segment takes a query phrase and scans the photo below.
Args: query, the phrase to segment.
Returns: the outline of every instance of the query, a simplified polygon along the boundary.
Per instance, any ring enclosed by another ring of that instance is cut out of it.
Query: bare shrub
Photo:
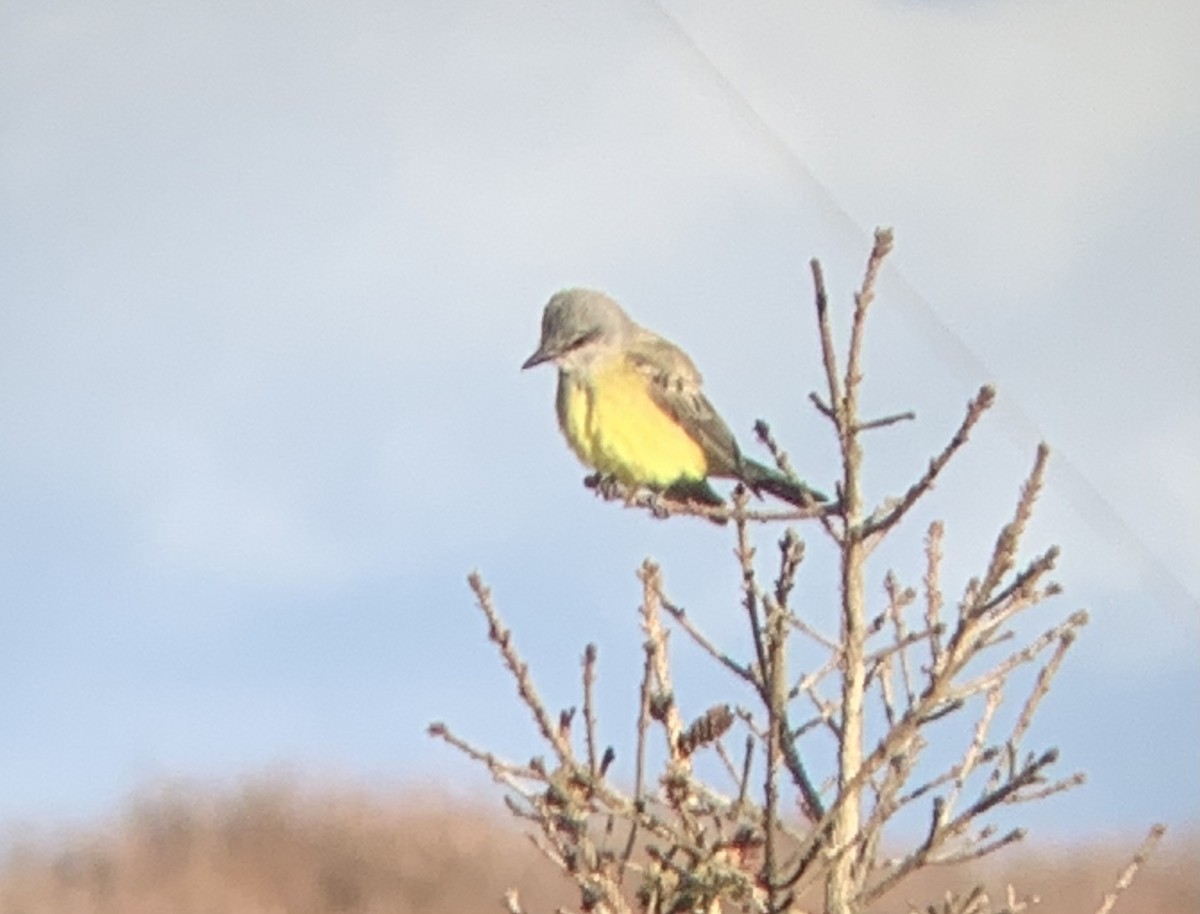
[[[736,491],[732,507],[694,506],[607,484],[598,493],[661,514],[696,514],[733,521],[743,610],[754,653],[740,658],[714,642],[667,596],[660,568],[648,559],[639,571],[644,652],[632,785],[621,784],[611,771],[615,751],[602,743],[593,705],[596,647],[583,649],[581,715],[548,709],[479,575],[469,578],[490,635],[536,723],[544,754],[519,765],[473,745],[439,722],[429,730],[486,767],[503,786],[511,813],[528,824],[539,851],[576,884],[584,912],[773,912],[809,910],[854,914],[883,899],[898,906],[896,891],[917,872],[974,862],[1025,838],[1023,828],[1003,825],[1001,812],[1081,785],[1082,774],[1057,774],[1058,749],[1029,744],[1030,724],[1088,616],[1078,610],[1030,635],[1013,624],[1060,591],[1050,577],[1059,553],[1052,545],[1023,560],[1020,550],[1042,485],[1049,452],[1043,444],[988,558],[955,599],[947,597],[942,568],[944,527],[929,525],[916,587],[893,571],[868,575],[869,556],[927,495],[996,399],[992,387],[982,386],[947,441],[902,493],[871,506],[863,489],[864,436],[914,418],[911,411],[871,419],[860,415],[863,340],[879,271],[893,244],[890,231],[879,230],[853,307],[844,363],[835,346],[823,273],[813,260],[816,313],[827,391],[809,396],[836,436],[842,466],[837,505],[782,511],[751,509],[746,491]],[[839,560],[838,593],[797,595],[806,546],[794,529],[782,534],[769,582],[763,580],[751,536],[753,523],[800,520],[832,543]],[[726,703],[692,710],[674,688],[667,632],[671,622],[739,684]],[[1034,901],[1010,888],[991,895],[981,883],[914,905],[914,910],[953,914],[1022,911]],[[802,607],[832,600],[838,605],[839,632],[825,633],[807,619]],[[1092,908],[1105,913],[1163,831],[1156,825],[1129,871]],[[756,430],[783,473],[797,477],[763,423]],[[696,759],[707,753],[720,761],[717,779],[697,774]],[[920,836],[893,826],[916,810],[926,823]],[[648,747],[653,732],[662,745],[661,763],[651,774]],[[793,671],[800,648],[823,657]],[[505,902],[512,913],[526,909],[514,889]],[[867,597],[873,581],[882,585],[883,602]]]

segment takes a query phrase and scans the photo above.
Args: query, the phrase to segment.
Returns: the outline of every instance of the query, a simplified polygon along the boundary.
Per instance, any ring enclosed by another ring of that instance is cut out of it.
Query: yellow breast
[[[561,428],[573,450],[586,465],[631,484],[663,488],[683,480],[702,480],[707,474],[707,462],[703,450],[677,422],[657,405],[648,393],[648,379],[621,359],[615,359],[610,365],[593,369],[584,377],[560,374],[557,406]]]

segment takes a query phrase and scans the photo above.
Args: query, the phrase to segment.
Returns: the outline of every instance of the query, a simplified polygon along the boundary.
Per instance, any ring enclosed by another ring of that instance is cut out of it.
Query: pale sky
[[[709,394],[751,452],[753,420],[766,417],[802,472],[827,489],[838,472],[834,441],[805,398],[822,383],[806,262],[822,258],[841,329],[876,223],[894,226],[898,242],[870,324],[865,408],[876,413],[915,408],[919,419],[869,440],[868,493],[877,501],[905,486],[951,432],[976,387],[994,381],[1002,402],[927,504],[870,571],[876,600],[887,564],[916,584],[924,522],[946,518],[949,591],[980,570],[1042,437],[1055,449],[1048,490],[1024,555],[1058,542],[1065,594],[1029,622],[1038,631],[1083,606],[1093,614],[1029,747],[1061,746],[1061,773],[1085,769],[1092,784],[1026,815],[1026,821],[1067,836],[1200,821],[1200,392],[1197,245],[1200,240],[1200,8],[1191,0],[1018,2],[620,3],[105,4],[10,2],[0,7],[0,714],[0,822],[77,820],[112,808],[139,786],[179,776],[227,783],[275,766],[377,782],[431,782],[491,790],[422,731],[434,718],[519,759],[535,751],[534,734],[497,665],[463,579],[480,568],[554,706],[577,703],[577,661],[587,640],[598,642],[607,737],[631,758],[638,656],[636,567],[647,554],[663,562],[668,590],[715,636],[741,637],[731,533],[694,520],[660,522],[594,499],[553,423],[553,371],[517,371],[536,343],[541,306],[556,288],[584,284],[608,289],[642,322],[685,345],[704,372]],[[805,598],[818,615],[831,596],[814,529],[802,529],[815,547]],[[730,683],[693,660],[694,710]]]

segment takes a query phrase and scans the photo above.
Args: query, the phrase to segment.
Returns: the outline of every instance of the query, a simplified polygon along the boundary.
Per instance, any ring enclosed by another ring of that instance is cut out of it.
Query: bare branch
[[[866,431],[885,427],[905,421],[912,421],[916,419],[916,413],[910,410],[899,413],[886,416],[875,420],[871,420],[858,423],[855,427],[856,432]]]
[[[637,737],[635,761],[635,783],[633,799],[636,808],[644,808],[645,799],[645,773],[647,742],[647,735],[651,715],[653,664],[652,649],[648,643],[645,647],[645,659],[640,691],[639,715],[637,722]],[[620,872],[622,877],[635,849],[638,821],[631,821],[628,837],[620,863]]]
[[[1112,889],[1106,893],[1101,904],[1095,914],[1109,914],[1121,894],[1129,887],[1140,868],[1145,862],[1161,840],[1166,830],[1166,826],[1160,823],[1154,825],[1141,845],[1128,866],[1122,871]]]
[[[785,531],[784,535],[779,542],[780,556],[780,572],[776,582],[775,599],[782,608],[787,608],[789,597],[795,585],[796,575],[804,557],[805,550],[804,543],[793,529],[789,527]]]
[[[1087,778],[1085,773],[1077,772],[1039,790],[1022,792],[1019,797],[1013,798],[1010,802],[1028,803],[1042,800],[1052,796],[1081,786],[1086,783]]]
[[[982,713],[977,721],[973,736],[958,766],[954,770],[954,785],[946,801],[946,806],[949,811],[953,810],[966,782],[984,756],[987,737],[993,720],[1003,698],[1003,692],[997,684],[988,691]]]
[[[780,911],[780,874],[777,843],[778,807],[778,785],[777,776],[782,754],[782,744],[787,741],[787,727],[783,720],[787,702],[787,692],[785,658],[786,631],[784,622],[785,614],[781,605],[774,600],[769,605],[765,632],[767,665],[763,676],[768,689],[767,712],[768,716],[767,753],[764,776],[765,815],[764,820],[765,845],[764,878],[768,895],[768,907],[771,912]]]
[[[1035,595],[1035,587],[1038,581],[1055,567],[1060,553],[1058,547],[1052,546],[1034,560],[1015,577],[1013,581],[998,594],[979,606],[978,602],[982,594],[977,590],[972,611],[978,615],[994,613],[996,609],[1010,603],[1019,605],[1023,602],[1030,602]],[[1054,595],[1059,591],[1055,585],[1049,585],[1046,590],[1046,595]]]
[[[940,585],[940,569],[942,558],[942,542],[944,534],[944,525],[938,520],[930,525],[925,541],[926,567],[924,578],[926,601],[925,615],[927,628],[932,631],[940,625],[941,612],[944,603]],[[940,634],[933,634],[930,639],[931,661],[931,669],[938,670],[941,665],[941,647]]]
[[[832,408],[828,414],[832,416],[840,429],[844,424],[841,414],[841,407],[843,395],[837,369],[837,360],[828,312],[828,300],[821,263],[814,258],[810,263],[814,283],[816,308],[823,362],[825,370],[830,404]]]
[[[1034,688],[1022,708],[1009,740],[1010,744],[1017,745],[1029,727],[1038,706],[1049,690],[1052,680],[1058,671],[1067,652],[1075,640],[1075,627],[1068,622],[1063,632],[1059,635],[1057,647],[1051,657],[1038,673]],[[1085,622],[1087,614],[1083,614]]]
[[[1023,840],[1028,835],[1025,829],[1018,828],[1011,830],[1001,837],[989,842],[981,842],[968,850],[930,857],[927,862],[931,865],[956,865],[976,860],[995,852],[1005,847]]]
[[[908,660],[907,648],[909,643],[904,617],[904,611],[916,599],[916,592],[910,588],[902,589],[894,575],[889,572],[885,579],[885,588],[888,595],[888,616],[893,626],[895,646],[899,656],[902,678],[908,706],[914,705],[915,693],[912,675]]]
[[[532,682],[527,665],[521,659],[512,643],[511,634],[503,625],[493,604],[490,591],[484,584],[480,575],[473,572],[468,576],[468,581],[477,598],[477,603],[487,619],[489,627],[489,638],[499,649],[505,664],[516,681],[520,698],[531,711],[543,737],[553,748],[560,761],[565,762],[572,758],[571,748],[554,725]]]
[[[811,639],[822,647],[840,656],[842,651],[841,645],[833,639],[823,634],[814,627],[805,622],[796,615],[791,615],[787,621],[790,626]]]
[[[795,785],[801,791],[802,811],[808,820],[815,823],[823,819],[825,815],[825,807],[801,757],[785,710],[780,717],[780,724],[783,735],[780,746],[783,758]]]
[[[502,759],[490,752],[477,748],[453,733],[444,723],[436,722],[429,725],[426,732],[432,737],[441,739],[472,759],[485,765],[494,778],[522,791],[524,790],[514,779],[540,780],[542,775],[531,767],[516,765]]]
[[[598,764],[596,746],[596,721],[594,709],[594,696],[595,670],[597,655],[597,647],[590,643],[586,647],[582,663],[583,677],[584,710],[585,730],[589,772],[594,780],[598,773]]]
[[[526,914],[520,904],[518,891],[514,888],[507,889],[504,896],[505,904],[505,909],[511,914]]]
[[[737,509],[728,506],[677,500],[664,494],[626,485],[618,480],[602,479],[594,474],[583,478],[584,485],[606,501],[622,501],[627,508],[645,510],[656,518],[663,519],[673,516],[687,516],[704,518],[723,525],[739,516]],[[815,503],[808,508],[790,507],[786,509],[742,509],[740,514],[745,520],[758,523],[787,522],[826,517],[838,514],[838,504]]]
[[[754,430],[759,441],[768,449],[781,472],[790,480],[799,486],[804,487],[804,483],[796,473],[791,465],[790,460],[786,452],[782,450],[774,438],[767,423],[761,419],[755,422]],[[832,505],[814,501],[812,505],[799,509],[802,515],[799,519],[815,517],[822,525],[829,536],[836,541],[840,538],[833,525],[831,518],[843,512],[840,500],[836,500]]]
[[[817,410],[824,416],[836,424],[836,416],[834,410],[814,391],[809,393],[809,399]]]
[[[747,737],[745,744],[745,749],[742,770],[736,804],[739,809],[745,804],[752,766],[753,756],[754,742],[751,737]]]
[[[690,620],[684,608],[674,605],[664,597],[662,601],[662,607],[680,626],[702,650],[735,675],[761,691],[762,685],[755,672],[750,668],[739,663],[727,654],[723,652]]]
[[[856,293],[845,380],[844,396],[852,401],[862,381],[861,355],[866,313],[874,299],[876,281],[883,262],[894,246],[893,232],[889,229],[877,228],[874,243],[860,290]],[[852,409],[846,409],[842,418],[848,423],[853,422]]]
[[[900,501],[879,519],[868,522],[865,536],[877,537],[885,533],[899,521],[932,486],[953,455],[967,442],[970,432],[995,401],[995,389],[985,384],[970,403],[963,421],[951,439],[939,454],[932,459],[926,471],[920,479],[910,487]]]
[[[735,553],[741,570],[742,588],[742,604],[747,614],[757,665],[757,680],[762,683],[760,697],[766,703],[768,691],[767,681],[768,669],[763,625],[759,613],[760,592],[756,582],[756,575],[753,563],[755,550],[750,543],[746,523],[739,517],[736,522],[737,544]],[[743,506],[748,497],[744,489],[740,488],[735,493],[735,506]]]
[[[1013,520],[1002,529],[994,549],[991,563],[978,589],[976,605],[981,607],[987,605],[994,591],[1004,576],[1014,567],[1016,554],[1022,537],[1032,514],[1033,508],[1041,489],[1050,449],[1043,443],[1038,446],[1034,466],[1029,477],[1023,485],[1021,494]],[[1056,549],[1053,556],[1048,555],[1047,561],[1051,566],[1058,553]]]
[[[1015,652],[978,677],[954,688],[954,696],[961,698],[966,698],[992,688],[1004,680],[1019,666],[1031,661],[1054,641],[1069,637],[1073,639],[1077,630],[1088,622],[1087,612],[1080,611],[1073,614],[1062,623],[1048,630],[1020,650]]]
[[[674,694],[666,648],[667,632],[662,628],[660,619],[661,599],[661,571],[655,563],[647,559],[638,574],[643,586],[643,599],[641,610],[643,625],[647,638],[648,661],[653,669],[656,691],[652,698],[651,710],[654,717],[662,722],[666,732],[668,749],[672,764],[685,772],[691,764],[679,747],[683,730],[682,719]],[[657,704],[661,708],[655,713]]]

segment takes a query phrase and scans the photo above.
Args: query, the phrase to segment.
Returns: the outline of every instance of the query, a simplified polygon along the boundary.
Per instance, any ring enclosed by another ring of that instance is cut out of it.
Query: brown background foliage
[[[229,791],[174,786],[156,789],[134,799],[109,820],[87,827],[41,834],[11,833],[5,838],[0,869],[0,912],[7,914],[353,914],[459,914],[502,910],[502,892],[515,885],[528,911],[543,912],[577,901],[577,892],[542,859],[496,804],[455,799],[417,788],[387,794],[342,786],[302,785],[284,777],[266,777]],[[1018,849],[1000,855],[983,870],[929,870],[919,874],[875,910],[907,910],[906,901],[935,901],[946,889],[969,886],[978,877],[997,889],[1010,879],[1042,898],[1041,910],[1063,914],[1091,912],[1126,862],[1137,835],[1088,846],[1060,846],[1034,855]],[[1194,914],[1200,907],[1200,835],[1169,834],[1120,902],[1123,910],[1141,914]]]

